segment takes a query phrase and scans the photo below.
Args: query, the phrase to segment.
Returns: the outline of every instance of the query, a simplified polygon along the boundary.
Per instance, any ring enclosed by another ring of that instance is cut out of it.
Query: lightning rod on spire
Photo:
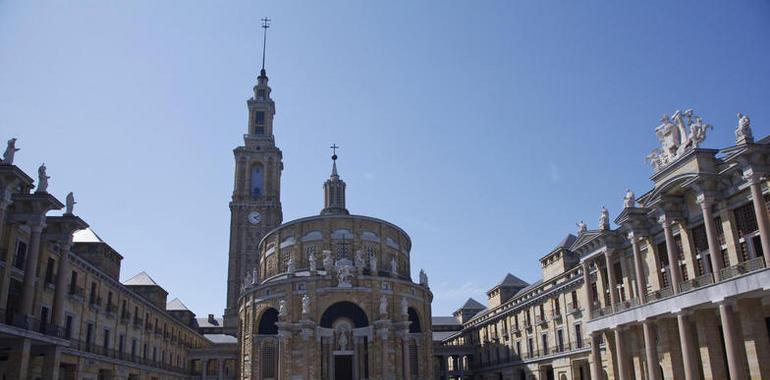
[[[266,36],[267,30],[270,26],[270,24],[271,20],[266,17],[261,19],[262,23],[261,27],[264,29],[263,36],[263,43],[262,60],[262,64],[261,71],[264,75],[265,69],[265,63],[266,41]]]

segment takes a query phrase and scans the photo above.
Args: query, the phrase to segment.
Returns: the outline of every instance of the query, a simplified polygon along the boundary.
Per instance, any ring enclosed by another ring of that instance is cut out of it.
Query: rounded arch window
[[[351,302],[343,301],[334,304],[327,308],[322,315],[320,323],[321,327],[328,328],[333,328],[336,321],[341,318],[351,321],[354,328],[367,327],[369,323],[366,313],[357,305]]]
[[[410,307],[408,309],[408,319],[410,323],[409,326],[409,333],[421,333],[422,331],[420,320],[417,312],[414,308]]]
[[[268,308],[262,315],[259,322],[258,329],[258,335],[278,335],[278,328],[276,324],[278,320],[278,311],[273,308]]]

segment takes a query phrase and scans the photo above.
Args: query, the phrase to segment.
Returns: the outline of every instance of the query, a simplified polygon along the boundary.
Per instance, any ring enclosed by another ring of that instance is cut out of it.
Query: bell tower
[[[248,112],[248,129],[244,137],[244,144],[234,149],[235,162],[234,185],[230,207],[231,213],[227,292],[227,304],[224,314],[224,326],[226,332],[236,334],[238,320],[238,299],[246,274],[258,267],[258,245],[264,234],[282,224],[282,210],[280,200],[280,181],[283,168],[282,153],[275,143],[273,132],[273,122],[275,107],[264,66],[265,58],[266,35],[270,20],[266,18],[261,21],[264,29],[262,67],[253,90],[254,94],[247,102]]]

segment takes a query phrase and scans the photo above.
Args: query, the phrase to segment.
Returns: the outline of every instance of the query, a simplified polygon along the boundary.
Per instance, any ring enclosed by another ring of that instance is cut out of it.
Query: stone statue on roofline
[[[635,202],[636,204],[634,193],[629,189],[627,189],[624,198],[624,208],[630,208],[635,207]]]
[[[609,218],[609,213],[606,207],[602,206],[600,214],[599,223],[599,229],[604,231],[609,229],[610,225]]]
[[[578,229],[578,234],[582,233],[587,231],[587,225],[581,219],[581,221],[577,223]]]
[[[73,192],[69,192],[66,197],[66,209],[65,214],[68,215],[72,215],[73,213],[74,206],[77,202],[75,201]]]
[[[36,193],[47,193],[48,183],[48,179],[50,179],[46,172],[47,169],[44,163],[38,168],[38,185],[37,183]]]
[[[712,125],[704,123],[701,117],[695,115],[693,109],[689,109],[683,112],[676,110],[672,116],[664,115],[661,119],[660,124],[655,131],[661,146],[653,150],[646,158],[656,172],[662,169],[680,157],[685,153],[698,148],[705,139],[707,129],[713,129]]]
[[[428,287],[428,277],[426,273],[423,269],[420,269],[419,276],[419,281],[420,285],[425,286],[423,287]]]
[[[14,147],[17,140],[16,138],[11,138],[7,143],[7,147],[4,153],[3,157],[2,164],[11,165],[13,164],[15,153],[21,149]]]
[[[738,125],[735,131],[736,141],[737,144],[744,144],[753,142],[753,135],[752,130],[750,124],[750,120],[749,116],[741,113],[737,113],[738,121]]]

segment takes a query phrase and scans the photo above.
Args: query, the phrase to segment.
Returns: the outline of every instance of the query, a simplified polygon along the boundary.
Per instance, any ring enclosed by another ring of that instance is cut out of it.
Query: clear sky
[[[69,191],[76,192],[76,211],[123,257],[122,280],[144,270],[199,315],[222,314],[225,299],[230,197],[233,181],[233,148],[241,144],[247,123],[246,101],[258,75],[261,46],[259,19],[267,15],[274,21],[268,37],[267,69],[277,107],[275,135],[285,159],[282,199],[285,221],[318,213],[322,206],[322,184],[330,172],[329,144],[340,144],[339,170],[347,185],[350,212],[384,218],[402,227],[413,237],[412,274],[425,267],[434,293],[433,315],[448,314],[470,296],[485,303],[485,291],[510,272],[530,282],[540,278],[539,258],[550,251],[582,219],[595,229],[602,204],[616,217],[627,186],[640,195],[649,189],[651,171],[643,158],[657,143],[654,131],[662,114],[691,107],[714,127],[703,146],[722,147],[732,144],[737,112],[749,113],[756,137],[770,134],[770,3],[763,1],[537,1],[227,2],[149,1],[32,2],[0,0],[0,140],[18,137],[17,164],[33,177],[44,160],[52,177],[49,190],[62,200]]]

